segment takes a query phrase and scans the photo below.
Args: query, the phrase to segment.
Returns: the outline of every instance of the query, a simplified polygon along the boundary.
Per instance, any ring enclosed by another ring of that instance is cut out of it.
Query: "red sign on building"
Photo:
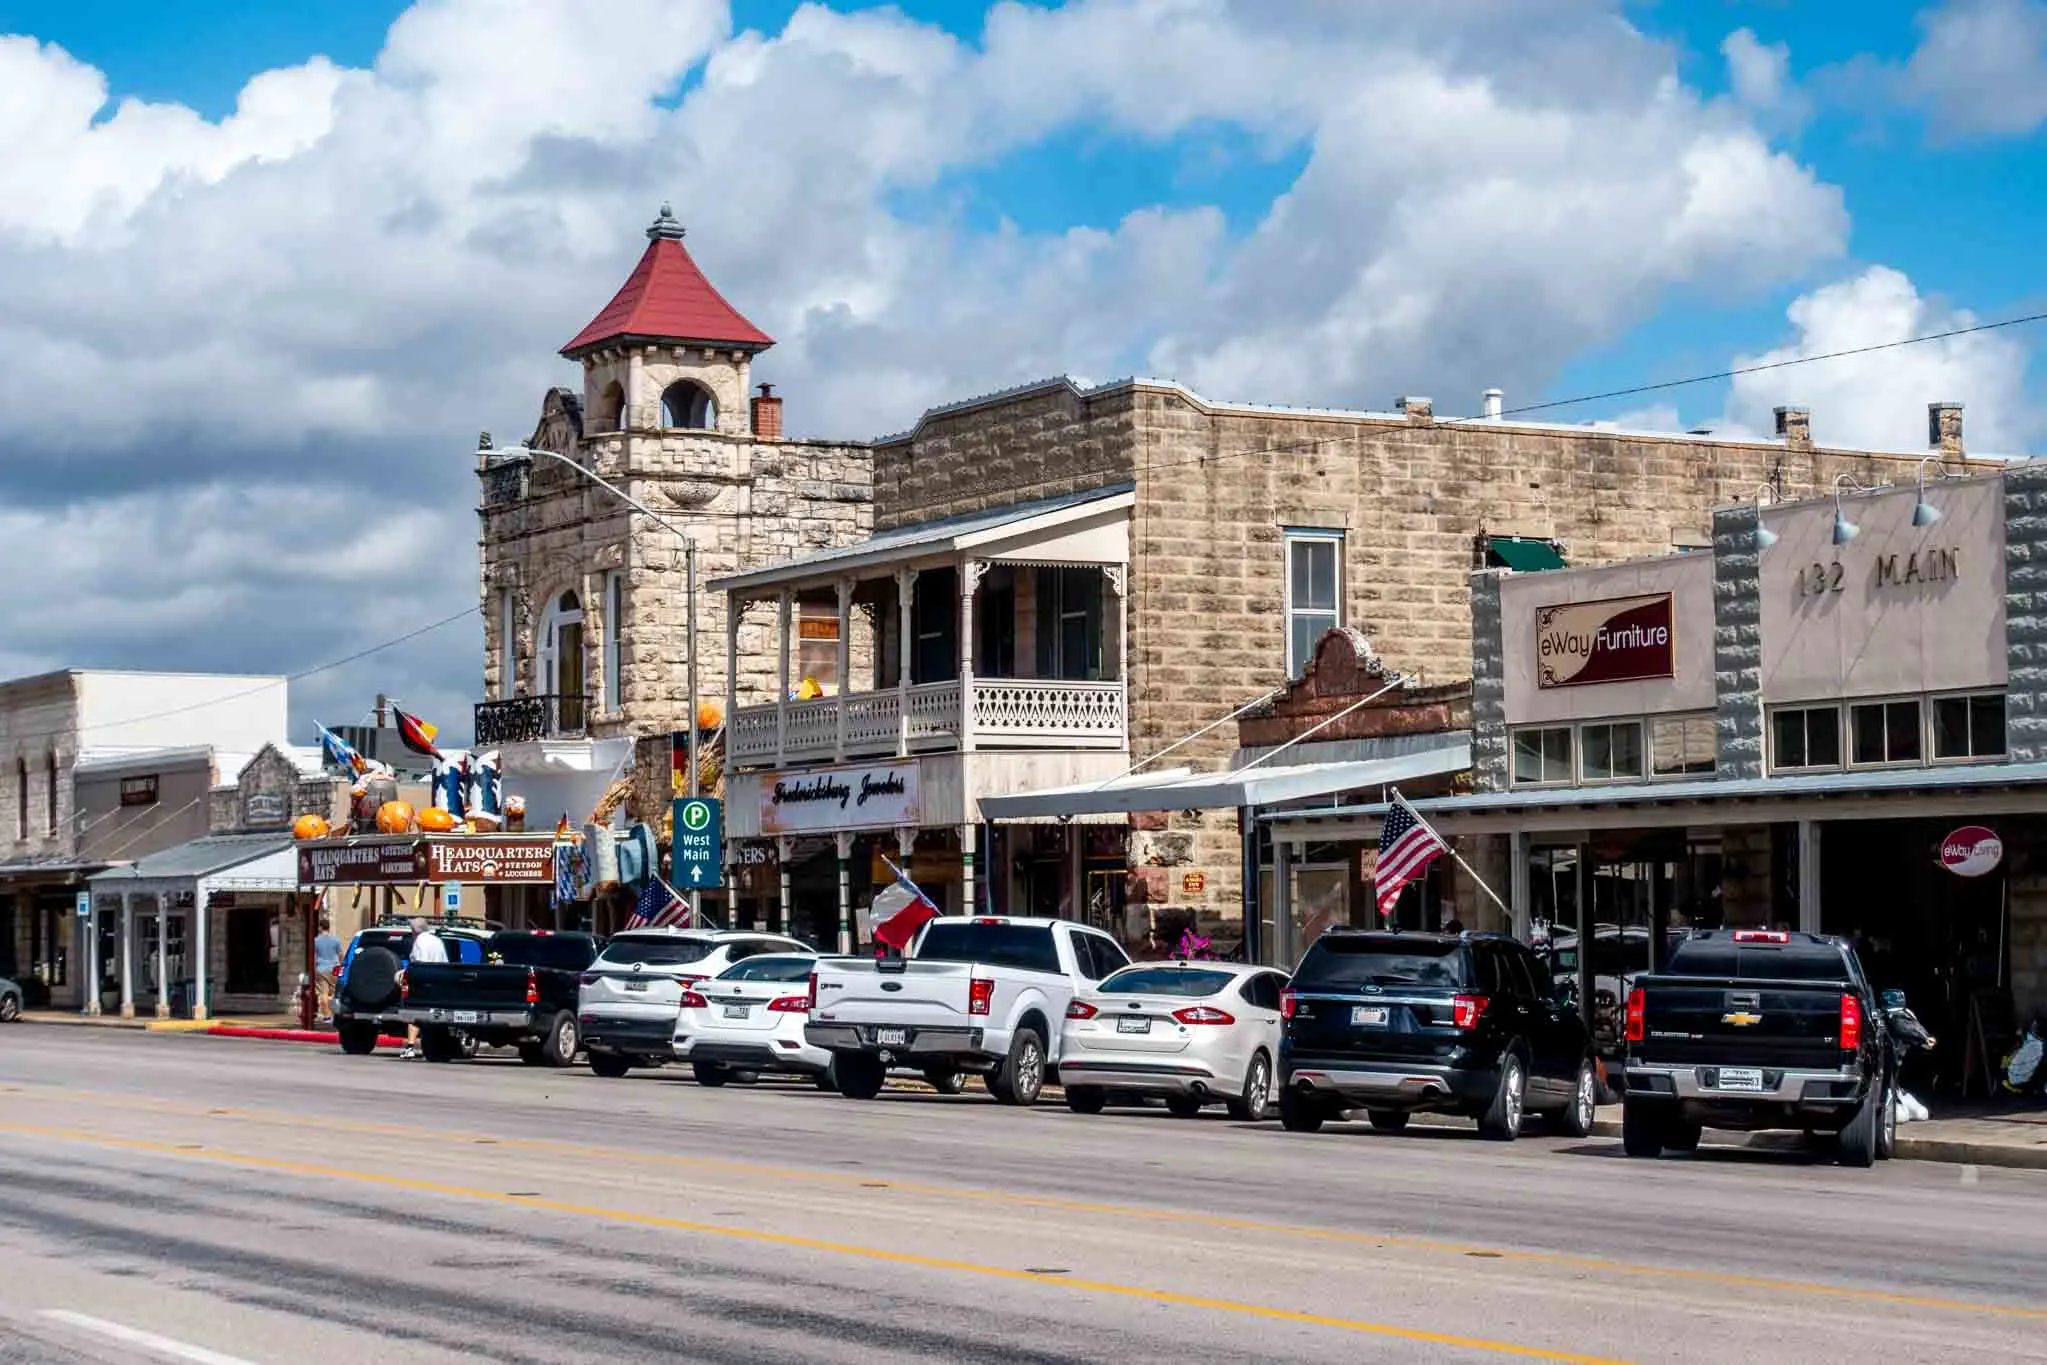
[[[1537,685],[1544,689],[1675,677],[1675,658],[1672,595],[1665,593],[1601,601],[1558,604],[1536,610]]]

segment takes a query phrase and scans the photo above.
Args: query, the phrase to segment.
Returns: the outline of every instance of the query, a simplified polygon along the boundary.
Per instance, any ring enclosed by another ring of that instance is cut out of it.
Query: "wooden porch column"
[[[779,881],[779,896],[775,932],[785,935],[790,934],[790,926],[792,893],[790,863],[793,853],[794,841],[787,838],[780,838],[776,840]]]
[[[843,955],[853,952],[851,904],[851,860],[854,847],[854,835],[844,832],[835,834],[835,850],[837,857],[838,898],[837,951]]]
[[[837,629],[838,633],[836,657],[837,685],[837,704],[835,758],[842,763],[846,756],[846,698],[850,688],[851,653],[850,642],[852,603],[856,585],[853,579],[845,578],[837,583]]]
[[[1514,831],[1509,834],[1509,900],[1512,913],[1511,933],[1519,940],[1527,943],[1532,933],[1530,872],[1529,865],[1530,849],[1528,835],[1522,831]]]
[[[211,912],[211,891],[204,881],[198,881],[194,889],[195,951],[193,1007],[192,1019],[201,1020],[208,1018],[209,932]]]
[[[727,594],[726,609],[726,697],[724,723],[726,730],[726,753],[729,757],[734,751],[734,730],[736,713],[739,705],[738,678],[739,635],[747,599],[736,593]],[[688,723],[693,725],[697,722],[693,716]]]
[[[915,568],[903,568],[897,574],[899,629],[898,647],[899,659],[898,693],[899,707],[899,722],[898,757],[906,756],[909,751],[910,704],[909,693],[912,677],[913,641],[913,601],[918,572]]]
[[[134,968],[133,942],[134,938],[133,895],[124,892],[121,896],[121,943],[119,1013],[121,1018],[133,1018],[135,1014],[133,982]]]
[[[968,559],[961,562],[958,577],[960,592],[959,615],[959,674],[960,690],[959,749],[963,752],[975,749],[975,707],[973,662],[974,644],[974,601],[978,586],[987,566],[985,561]]]
[[[778,686],[776,696],[776,760],[778,767],[786,763],[786,737],[790,684],[790,645],[789,636],[793,602],[793,589],[783,586],[778,596],[777,631]]]
[[[1816,820],[1802,819],[1797,823],[1798,929],[1803,932],[1819,934],[1822,924],[1821,906],[1820,827]]]
[[[158,1018],[168,1018],[171,1014],[169,992],[170,961],[168,955],[168,921],[169,907],[168,898],[160,894],[156,897],[157,915],[157,999],[155,1011]]]

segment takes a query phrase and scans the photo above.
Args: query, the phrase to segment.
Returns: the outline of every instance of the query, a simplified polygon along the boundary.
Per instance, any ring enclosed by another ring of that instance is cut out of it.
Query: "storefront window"
[[[1919,701],[1911,700],[1850,705],[1850,717],[1852,762],[1857,765],[1875,765],[1920,762],[1923,755]]]
[[[1516,730],[1513,736],[1513,781],[1515,785],[1563,784],[1572,781],[1571,732],[1567,726],[1553,728]]]
[[[1772,769],[1838,768],[1841,764],[1840,715],[1837,707],[1779,709],[1772,713]]]
[[[1580,737],[1583,780],[1590,782],[1640,778],[1643,774],[1642,725],[1638,722],[1588,724],[1582,727]]]
[[[2006,751],[2005,726],[2005,697],[2001,694],[1964,697],[1940,697],[1932,700],[1933,757],[1937,760],[2003,757]]]
[[[1651,774],[1656,777],[1713,774],[1717,763],[1717,729],[1715,720],[1710,716],[1656,718],[1650,722],[1650,754]]]

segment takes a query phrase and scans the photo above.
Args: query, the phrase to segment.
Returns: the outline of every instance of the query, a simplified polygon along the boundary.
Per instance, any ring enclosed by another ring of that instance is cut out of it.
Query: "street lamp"
[[[700,795],[697,593],[697,544],[695,538],[676,524],[571,457],[556,451],[526,446],[494,447],[486,445],[479,452],[487,461],[498,456],[544,457],[555,461],[602,488],[676,536],[683,543],[685,555],[688,706],[687,736],[688,796],[694,799]],[[688,891],[692,925],[701,922],[701,889],[693,888]],[[619,631],[619,622],[606,622],[609,630]]]

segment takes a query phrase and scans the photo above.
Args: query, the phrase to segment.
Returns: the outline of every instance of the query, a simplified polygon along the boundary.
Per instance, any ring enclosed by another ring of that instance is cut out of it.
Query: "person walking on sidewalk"
[[[316,1023],[323,1025],[331,1023],[336,990],[336,981],[342,948],[341,941],[332,931],[331,920],[324,916],[319,920],[318,931],[314,941],[314,980],[316,1000]]]
[[[413,937],[408,953],[408,965],[427,963],[446,963],[448,958],[445,946],[423,917],[415,917],[411,922]],[[400,1055],[401,1059],[412,1060],[421,1058],[419,1025],[408,1024],[406,1044]]]

